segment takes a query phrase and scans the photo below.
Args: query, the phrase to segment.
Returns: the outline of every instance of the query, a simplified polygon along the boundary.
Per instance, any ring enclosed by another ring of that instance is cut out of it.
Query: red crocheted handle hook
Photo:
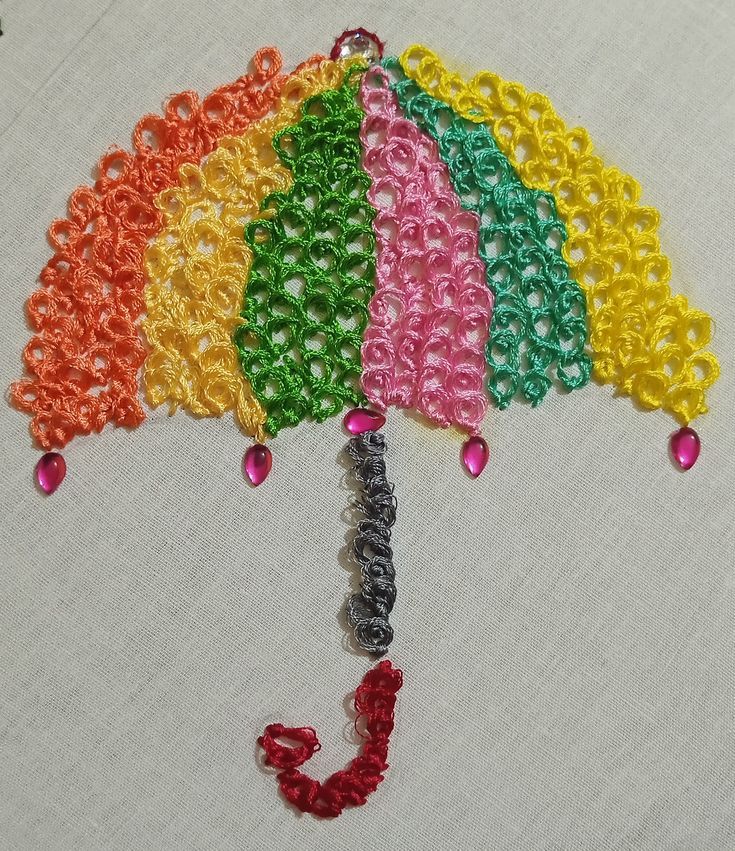
[[[336,817],[348,806],[361,806],[383,779],[383,774],[388,767],[387,759],[390,734],[393,730],[396,696],[402,685],[402,672],[392,666],[390,661],[384,660],[367,673],[355,694],[356,728],[361,719],[365,741],[361,752],[345,770],[334,773],[323,783],[307,776],[298,770],[321,746],[313,727],[290,728],[280,724],[269,724],[258,741],[266,754],[265,763],[283,770],[277,774],[281,791],[287,800],[303,812],[308,812],[320,817]],[[300,743],[293,747],[279,743],[278,739],[287,739]]]
[[[266,752],[265,764],[281,768],[294,768],[299,766],[310,759],[313,754],[321,748],[315,731],[312,727],[294,728],[285,727],[281,724],[271,724],[266,727],[263,736],[259,737],[258,742]],[[298,747],[290,747],[281,744],[275,740],[282,737],[303,743]]]

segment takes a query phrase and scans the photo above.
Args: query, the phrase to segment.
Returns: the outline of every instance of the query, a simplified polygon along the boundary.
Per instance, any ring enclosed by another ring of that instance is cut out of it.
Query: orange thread
[[[240,134],[254,121],[265,116],[276,101],[287,76],[281,75],[282,59],[276,48],[266,47],[254,54],[253,72],[217,89],[202,100],[191,90],[169,97],[163,115],[146,115],[135,125],[132,153],[114,147],[99,159],[99,177],[93,187],[80,186],[69,197],[69,218],[53,221],[48,235],[55,254],[40,274],[41,287],[30,296],[26,307],[34,334],[23,354],[28,376],[10,386],[10,398],[16,406],[32,415],[31,432],[44,449],[64,447],[74,436],[100,431],[109,422],[130,427],[138,426],[146,416],[139,401],[137,373],[147,354],[138,333],[137,322],[145,308],[143,254],[149,241],[161,228],[162,218],[154,203],[155,196],[178,181],[179,168],[185,163],[198,163],[224,136]],[[297,69],[323,60],[318,55]]]

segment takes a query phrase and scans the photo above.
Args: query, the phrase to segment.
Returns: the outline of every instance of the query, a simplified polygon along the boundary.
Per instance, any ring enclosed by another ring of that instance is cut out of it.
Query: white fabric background
[[[393,413],[386,428],[400,509],[394,536],[399,589],[392,660],[406,671],[387,780],[366,806],[328,823],[298,816],[280,801],[275,779],[257,766],[255,740],[267,722],[315,725],[324,747],[307,768],[323,778],[356,754],[343,701],[367,669],[368,660],[347,652],[339,614],[351,579],[337,557],[349,529],[341,515],[350,495],[338,459],[344,440],[338,421],[291,430],[274,441],[275,471],[258,491],[244,487],[239,468],[246,442],[230,419],[204,422],[158,410],[134,433],[111,429],[67,447],[68,478],[54,497],[42,499],[32,486],[33,449],[26,418],[3,403],[0,556],[0,849],[389,849],[547,849],[721,851],[735,848],[735,721],[733,540],[735,311],[732,265],[735,11],[732,0],[606,0],[333,2],[4,0],[0,61],[0,386],[17,377],[28,332],[22,307],[48,255],[45,229],[109,143],[128,144],[133,123],[170,93],[192,87],[204,92],[239,75],[257,46],[275,43],[290,66],[330,44],[343,27],[364,24],[380,33],[393,53],[422,40],[470,71],[487,67],[549,94],[561,114],[588,127],[602,154],[642,180],[645,201],[663,210],[662,240],[674,267],[674,285],[715,317],[723,376],[711,393],[711,413],[697,423],[705,449],[689,475],[675,472],[665,453],[672,422],[662,414],[645,414],[595,384],[564,398],[552,393],[536,412],[520,404],[487,419],[493,459],[482,479],[471,483],[459,468],[457,435],[425,428],[417,419]]]

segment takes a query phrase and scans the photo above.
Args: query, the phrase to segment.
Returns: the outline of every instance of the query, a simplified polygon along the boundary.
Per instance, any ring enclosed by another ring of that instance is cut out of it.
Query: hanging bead
[[[345,416],[343,420],[343,424],[348,432],[354,435],[358,435],[368,431],[376,431],[383,427],[386,421],[385,416],[369,409],[356,408],[349,411]]]
[[[465,467],[472,476],[476,478],[482,473],[489,459],[489,448],[487,443],[479,434],[471,437],[464,443],[462,451],[462,459]]]
[[[59,486],[63,480],[66,474],[66,466],[64,458],[61,454],[54,452],[50,452],[43,455],[37,464],[35,469],[37,482],[44,492],[51,495]]]
[[[670,447],[672,456],[677,465],[684,471],[689,470],[695,463],[699,457],[701,446],[700,438],[695,430],[689,427],[683,427],[672,435],[670,439]]]
[[[250,447],[245,454],[243,464],[245,474],[249,480],[254,486],[258,486],[266,479],[270,472],[272,467],[272,454],[266,446],[261,444],[257,444]]]

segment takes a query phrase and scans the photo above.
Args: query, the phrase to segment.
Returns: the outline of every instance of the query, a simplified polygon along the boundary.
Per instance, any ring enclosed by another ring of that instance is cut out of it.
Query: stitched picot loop
[[[392,486],[387,480],[385,460],[386,444],[384,436],[378,431],[368,431],[352,438],[347,445],[347,451],[354,463],[353,475],[362,488],[362,495],[356,506],[364,517],[358,523],[352,546],[352,555],[360,570],[361,590],[350,597],[347,606],[347,620],[353,628],[356,642],[364,650],[378,656],[385,654],[393,638],[393,632],[388,619],[396,600],[395,570],[393,563],[393,552],[390,545],[391,529],[395,522],[397,505]]]
[[[367,196],[378,212],[373,223],[378,246],[376,293],[369,305],[370,321],[362,347],[362,387],[370,401],[382,411],[391,405],[416,409],[441,426],[455,425],[472,432],[479,429],[489,403],[483,387],[486,364],[484,354],[494,297],[485,284],[485,267],[478,253],[479,217],[473,212],[464,210],[452,188],[446,164],[440,159],[436,142],[402,114],[383,68],[374,67],[364,78],[360,94],[365,114],[361,130],[363,165],[372,180]]]
[[[277,775],[281,792],[287,800],[301,811],[325,818],[337,817],[346,807],[363,805],[383,780],[388,766],[389,739],[394,727],[394,711],[397,694],[403,683],[402,673],[385,659],[367,673],[355,693],[355,729],[364,739],[361,752],[344,770],[336,772],[323,782],[313,779],[298,770],[321,746],[312,727],[289,728],[279,724],[268,725],[258,741],[265,752],[265,764],[280,769]],[[278,742],[279,737],[299,742],[297,748],[291,748]]]
[[[162,115],[144,115],[133,132],[133,152],[112,148],[99,160],[95,185],[78,187],[69,198],[68,218],[53,221],[48,237],[55,254],[40,274],[42,287],[30,296],[26,310],[34,333],[23,354],[28,376],[11,386],[10,397],[16,406],[32,415],[31,432],[40,446],[46,449],[64,447],[72,437],[100,431],[108,422],[134,428],[145,416],[138,395],[138,372],[147,354],[136,325],[145,308],[144,291],[147,281],[142,259],[148,243],[159,232],[163,220],[155,202],[158,194],[179,182],[181,165],[198,162],[212,151],[223,137],[241,133],[274,106],[284,82],[279,51],[266,47],[255,54],[252,72],[202,98],[190,91],[171,96]]]
[[[265,411],[240,367],[232,336],[238,325],[251,269],[252,253],[243,236],[246,224],[259,217],[263,200],[276,190],[287,191],[293,184],[292,173],[275,154],[272,137],[298,119],[302,104],[312,96],[342,84],[346,64],[325,61],[308,65],[284,80],[275,114],[253,124],[242,134],[225,138],[201,166],[192,164],[182,169],[179,184],[161,193],[156,200],[164,225],[146,252],[145,266],[149,282],[145,292],[148,315],[142,324],[150,347],[143,374],[147,400],[153,407],[167,402],[172,413],[181,406],[198,416],[218,416],[233,410],[242,429],[261,443],[265,438]]]
[[[585,348],[587,339],[586,300],[580,286],[572,280],[561,250],[567,230],[557,215],[553,195],[526,188],[486,127],[465,120],[446,104],[424,92],[415,81],[406,78],[398,62],[394,58],[385,64],[394,79],[393,88],[404,113],[436,141],[462,206],[476,217],[479,225],[479,254],[488,286],[495,298],[486,353],[488,365],[488,391],[499,409],[505,409],[517,393],[535,406],[541,402],[554,379],[567,391],[587,384],[593,366]]]
[[[712,325],[710,316],[689,306],[685,297],[672,294],[669,285],[671,270],[669,260],[661,252],[658,234],[659,211],[640,205],[640,185],[618,168],[606,165],[594,151],[588,132],[582,128],[568,129],[545,95],[527,92],[521,84],[507,81],[486,70],[468,81],[446,69],[437,55],[422,45],[413,45],[401,57],[402,70],[426,92],[441,101],[468,122],[489,127],[501,152],[509,159],[526,188],[552,194],[568,235],[561,251],[575,280],[586,292],[595,379],[633,397],[643,408],[669,410],[683,425],[707,410],[705,392],[719,376],[718,358],[705,349],[711,339]]]
[[[24,352],[26,375],[9,389],[13,404],[32,415],[31,432],[44,449],[61,448],[74,436],[99,431],[109,422],[134,428],[145,419],[137,388],[140,369],[148,403],[215,417],[232,410],[243,430],[260,442],[308,416],[320,421],[366,399],[381,410],[393,404],[417,409],[437,424],[478,433],[489,399],[502,410],[518,395],[537,406],[553,384],[568,390],[582,387],[591,374],[647,407],[668,410],[684,425],[707,410],[705,393],[719,375],[719,360],[708,350],[713,320],[670,290],[670,264],[659,248],[657,210],[641,205],[637,181],[598,158],[585,129],[568,129],[547,99],[486,71],[467,81],[447,70],[436,55],[420,44],[366,71],[364,43],[349,43],[350,57],[334,63],[316,56],[285,76],[275,48],[258,50],[251,72],[201,98],[191,91],[172,96],[161,115],[144,115],[134,130],[132,152],[114,148],[100,158],[96,183],[73,191],[67,217],[53,222],[48,235],[54,251],[27,306],[34,334]],[[147,346],[137,330],[143,313]]]
[[[310,97],[303,105],[299,122],[277,133],[272,143],[280,160],[293,174],[293,185],[288,192],[273,192],[264,199],[262,209],[270,215],[247,225],[244,236],[253,258],[241,323],[234,335],[244,373],[266,413],[265,429],[274,436],[285,426],[295,426],[308,415],[321,422],[342,410],[345,405],[362,403],[360,348],[368,319],[367,305],[374,292],[375,244],[371,226],[375,212],[365,196],[371,180],[361,168],[360,128],[363,115],[356,98],[362,68],[350,68],[341,87]]]

